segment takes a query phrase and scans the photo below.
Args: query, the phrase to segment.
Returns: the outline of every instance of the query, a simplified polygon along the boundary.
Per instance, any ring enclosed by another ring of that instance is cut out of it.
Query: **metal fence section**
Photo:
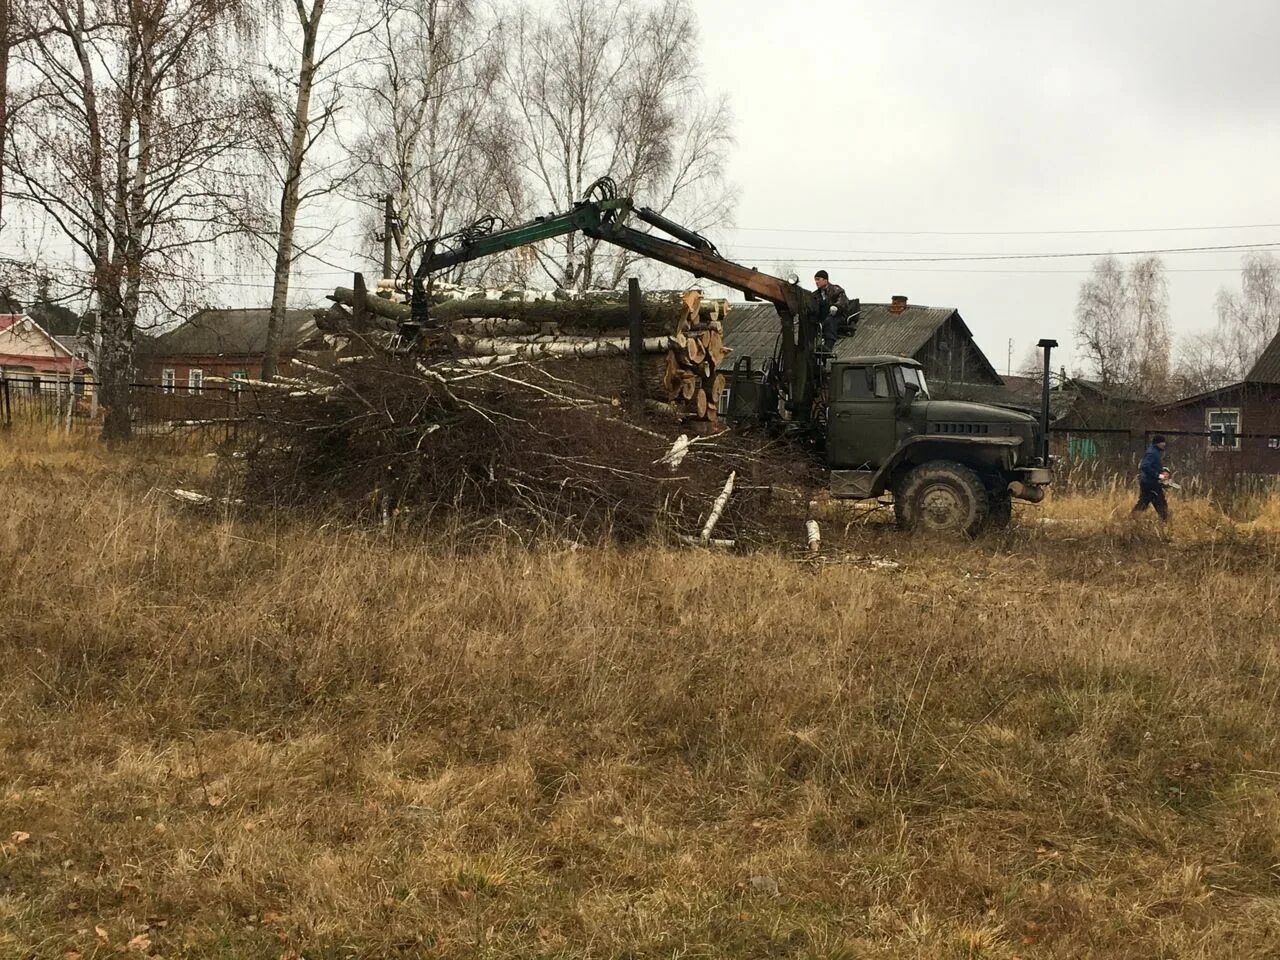
[[[257,394],[248,388],[202,386],[194,390],[151,384],[133,384],[130,390],[130,417],[135,437],[186,440],[202,446],[239,441],[253,431],[262,414]],[[50,433],[95,434],[101,430],[105,410],[93,395],[94,385],[76,384],[72,390],[66,385],[15,378],[0,378],[0,428],[7,430],[25,429]]]
[[[1163,460],[1183,488],[1191,492],[1257,493],[1280,489],[1280,448],[1271,447],[1274,437],[1257,434],[1225,435],[1206,431],[1188,431],[1114,428],[1100,429],[1051,428],[1051,452],[1057,459],[1057,484],[1066,489],[1089,491],[1116,484],[1135,483],[1140,461],[1155,434],[1164,435],[1168,442]]]

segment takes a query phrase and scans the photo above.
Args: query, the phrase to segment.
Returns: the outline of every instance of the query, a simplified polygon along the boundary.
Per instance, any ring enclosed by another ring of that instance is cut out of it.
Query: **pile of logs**
[[[430,310],[437,345],[446,347],[463,367],[491,367],[511,362],[627,356],[630,349],[628,295],[610,291],[573,295],[527,291],[487,291],[456,288],[436,292]],[[641,353],[664,357],[661,368],[653,367],[647,399],[669,404],[685,419],[715,423],[717,404],[726,384],[722,366],[729,351],[723,338],[726,301],[706,298],[698,290],[678,292],[660,290],[643,295]],[[332,336],[356,335],[388,340],[411,314],[402,292],[381,283],[377,294],[368,292],[358,274],[354,288],[337,288],[329,298],[334,306],[316,316],[319,329]]]
[[[722,369],[729,350],[725,345],[723,321],[728,309],[724,301],[712,301],[709,315],[702,309],[704,300],[700,291],[690,290],[681,297],[685,311],[678,321],[666,352],[663,385],[671,402],[689,418],[716,422],[718,403],[727,383]]]

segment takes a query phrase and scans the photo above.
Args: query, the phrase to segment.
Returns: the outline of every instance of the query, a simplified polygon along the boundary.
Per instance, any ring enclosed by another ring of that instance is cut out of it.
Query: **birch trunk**
[[[8,125],[8,73],[11,47],[12,43],[11,32],[10,0],[0,0],[0,158],[4,158]],[[4,167],[0,164],[0,224],[3,224],[4,176]]]
[[[303,41],[296,98],[285,178],[280,201],[280,222],[277,238],[272,297],[261,377],[269,381],[276,376],[287,303],[290,272],[294,257],[294,235],[299,204],[302,169],[305,160],[311,123],[311,98],[317,69],[316,50],[318,34],[326,0],[314,0],[311,10],[307,11],[303,0],[295,0],[296,13],[303,31]]]
[[[519,300],[472,300],[450,301],[431,305],[430,312],[433,321],[446,325],[465,320],[514,319],[534,324],[555,322],[564,330],[599,331],[627,329],[629,320],[629,308],[625,302],[601,301],[590,297],[584,299],[523,301]],[[641,307],[646,335],[671,334],[688,311],[675,293],[668,299],[647,298]],[[394,324],[410,318],[410,305],[375,296],[366,296],[364,302],[370,313]],[[338,287],[328,299],[347,306],[354,305],[356,294],[352,289]],[[707,320],[712,319],[714,307],[708,303],[705,307]]]
[[[587,358],[609,356],[627,356],[631,342],[627,338],[607,339],[570,339],[564,338],[551,341],[524,342],[507,339],[480,339],[460,338],[467,341],[466,352],[473,356],[508,356],[521,359],[546,358]],[[655,337],[642,341],[643,352],[652,354],[661,353],[668,348],[668,337]]]
[[[711,535],[724,510],[733,491],[737,471],[731,472],[720,495],[716,499],[708,519],[701,532],[701,539],[704,544],[711,540]]]

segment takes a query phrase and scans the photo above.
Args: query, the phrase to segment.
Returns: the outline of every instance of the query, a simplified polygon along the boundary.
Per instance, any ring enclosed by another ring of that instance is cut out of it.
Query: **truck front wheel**
[[[987,521],[991,507],[989,497],[978,474],[963,464],[947,461],[931,461],[916,467],[904,477],[895,494],[895,512],[899,526],[908,530],[922,530],[934,533],[974,536],[981,531]]]

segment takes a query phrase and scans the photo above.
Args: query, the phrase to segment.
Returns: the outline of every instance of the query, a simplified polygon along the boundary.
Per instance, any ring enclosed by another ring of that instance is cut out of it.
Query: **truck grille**
[[[990,434],[990,424],[965,422],[937,422],[930,425],[929,432],[936,434],[969,435]]]

